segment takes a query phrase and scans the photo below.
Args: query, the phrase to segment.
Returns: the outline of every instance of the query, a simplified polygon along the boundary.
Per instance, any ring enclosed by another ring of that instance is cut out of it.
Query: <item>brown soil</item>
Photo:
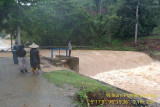
[[[6,57],[7,58],[8,57],[12,57],[13,56],[11,52],[0,52],[0,58],[4,57],[2,58]]]
[[[137,50],[142,51],[160,51],[160,39],[156,39],[158,38],[154,39],[142,39],[138,40],[136,47],[134,43],[135,42],[129,42],[124,44],[124,46],[129,46],[133,47]]]
[[[120,94],[119,95],[115,93],[114,92],[114,96],[112,92],[112,94],[109,94],[112,96],[107,96],[105,95],[109,93],[107,93],[102,91],[98,91],[96,92],[88,92],[85,94],[89,97],[88,98],[87,100],[85,98],[85,100],[80,97],[82,96],[77,95],[76,97],[77,101],[82,102],[82,99],[87,105],[87,101],[88,101],[88,103],[92,106],[90,107],[95,107],[99,105],[103,105],[103,107],[111,107],[109,106],[116,107],[118,104],[118,106],[127,107],[125,106],[129,107],[127,106],[132,107],[136,107],[133,105],[137,104],[131,101],[134,101],[132,100],[128,97],[125,96],[125,98],[123,94],[121,94],[123,96],[120,96]],[[144,104],[142,105],[146,105],[145,102],[145,100],[143,100]]]

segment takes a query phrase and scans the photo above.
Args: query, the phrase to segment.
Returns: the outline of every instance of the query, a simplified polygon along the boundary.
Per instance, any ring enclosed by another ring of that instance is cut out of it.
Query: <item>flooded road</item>
[[[20,73],[18,70],[18,66],[13,64],[13,62],[11,58],[0,58],[0,105],[4,107],[49,107],[47,106],[51,105],[51,107],[74,107],[75,105],[72,100],[68,96],[69,91],[66,89],[62,90],[54,85],[47,82],[42,76],[43,75],[33,75],[30,73]]]
[[[0,51],[10,51],[11,49],[10,50],[11,46],[11,42],[9,34],[8,36],[4,37],[6,38],[1,38],[0,36]],[[13,40],[13,42],[14,42],[14,41]]]

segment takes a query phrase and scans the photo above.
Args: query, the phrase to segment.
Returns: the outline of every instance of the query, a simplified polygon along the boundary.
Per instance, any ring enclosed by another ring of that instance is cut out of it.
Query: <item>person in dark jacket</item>
[[[17,50],[18,60],[19,64],[18,62],[19,68],[19,69],[21,72],[25,72],[23,71],[28,72],[26,62],[26,56],[25,58],[26,54],[26,50],[24,49],[24,45],[20,45],[18,51]]]
[[[30,61],[31,67],[31,71],[33,74],[36,69],[36,73],[39,73],[40,65],[40,53],[38,49],[36,48],[40,47],[34,43],[33,44],[29,46],[31,48],[30,53]]]
[[[14,64],[18,64],[18,57],[16,53],[18,50],[18,42],[15,42],[14,46],[12,51]]]

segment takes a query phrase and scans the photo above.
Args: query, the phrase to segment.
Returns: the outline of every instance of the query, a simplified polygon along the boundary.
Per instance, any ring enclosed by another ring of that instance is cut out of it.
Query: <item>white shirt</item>
[[[68,49],[71,50],[72,50],[72,46],[71,43],[68,43]]]

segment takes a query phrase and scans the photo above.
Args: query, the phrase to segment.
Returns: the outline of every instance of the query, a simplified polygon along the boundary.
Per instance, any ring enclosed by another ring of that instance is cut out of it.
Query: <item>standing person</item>
[[[33,74],[36,69],[36,73],[39,73],[40,65],[40,53],[38,49],[36,48],[40,47],[34,43],[33,44],[29,46],[31,48],[30,53],[30,61],[31,67],[31,71]]]
[[[19,68],[19,70],[22,72],[28,72],[26,64],[26,56],[25,58],[26,54],[26,50],[24,49],[24,45],[20,45],[18,51],[17,50],[18,60],[19,64],[18,62]]]
[[[13,50],[12,51],[14,64],[18,64],[18,57],[16,53],[18,50],[18,42],[16,41],[13,47]]]
[[[71,52],[72,48],[71,41],[69,41],[68,46],[69,54],[69,58],[71,56]]]

